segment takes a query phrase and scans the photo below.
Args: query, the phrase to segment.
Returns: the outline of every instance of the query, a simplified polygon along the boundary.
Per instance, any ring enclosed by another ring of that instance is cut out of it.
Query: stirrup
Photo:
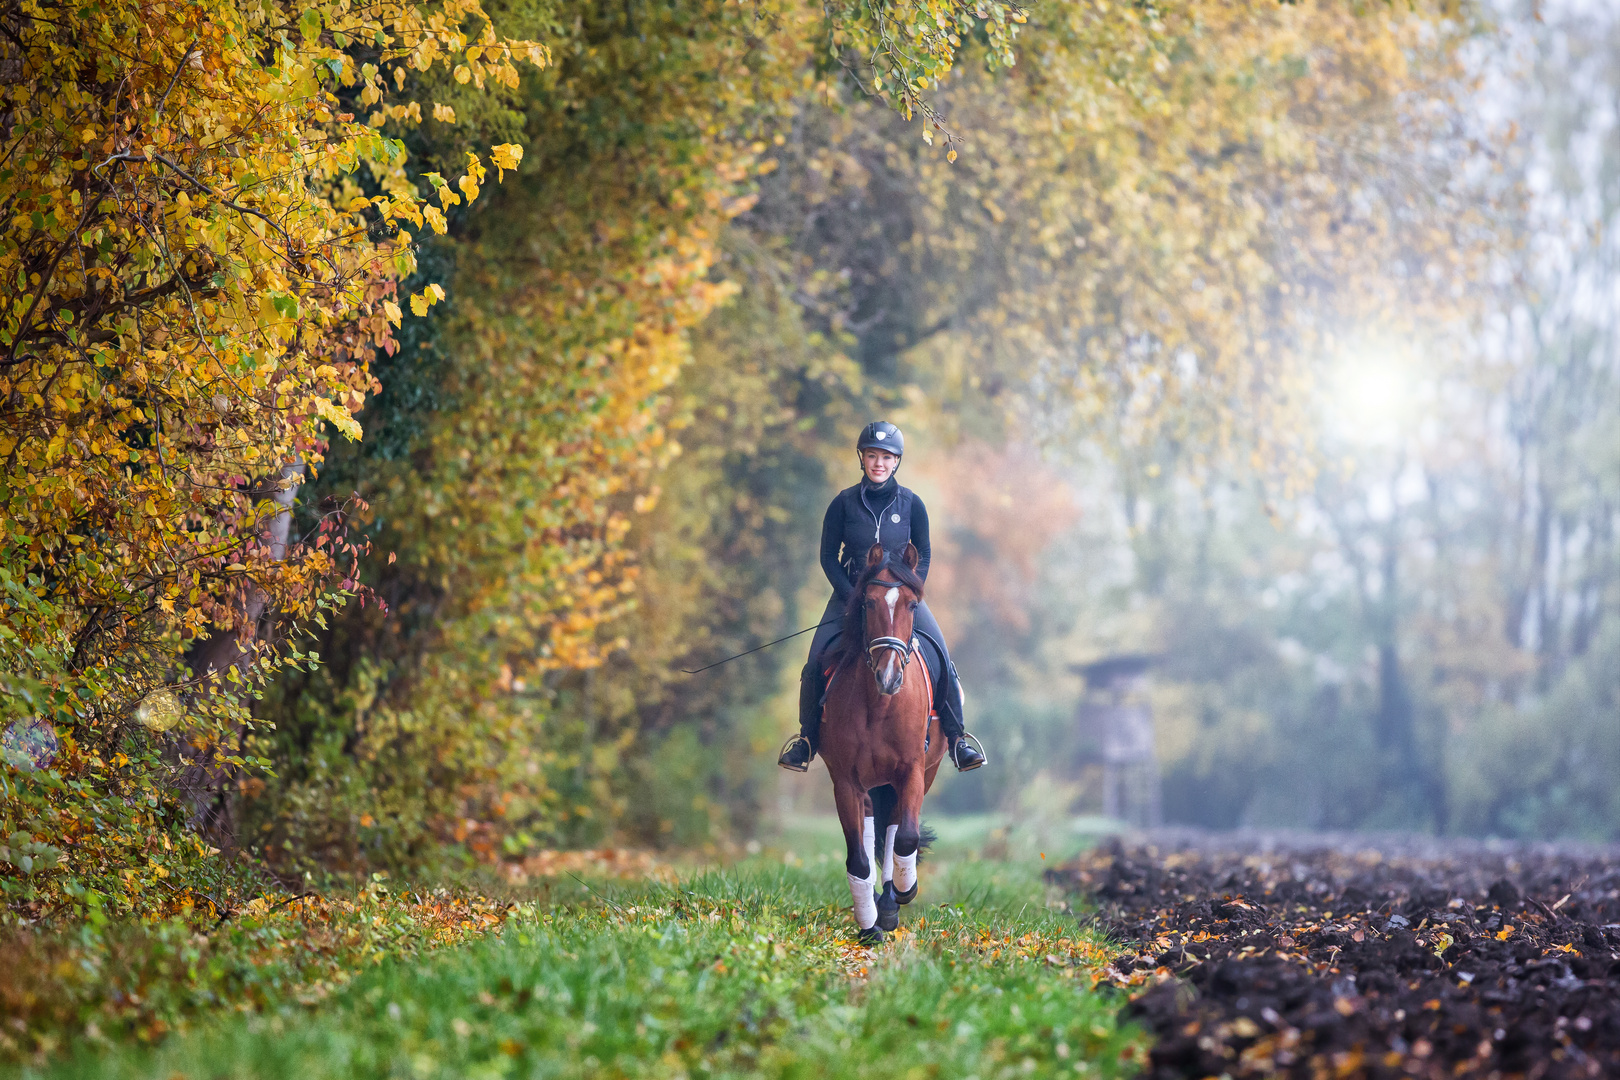
[[[988,757],[984,750],[982,743],[971,733],[964,731],[953,744],[950,749],[950,755],[953,763],[959,772],[971,771],[988,764]],[[980,761],[964,767],[957,758],[959,749],[970,740],[980,756]]]
[[[779,754],[778,766],[786,770],[807,773],[810,761],[814,759],[815,751],[804,734],[797,734],[789,739],[783,746]],[[803,742],[809,752],[803,764],[797,764],[786,761],[787,756],[796,744]]]

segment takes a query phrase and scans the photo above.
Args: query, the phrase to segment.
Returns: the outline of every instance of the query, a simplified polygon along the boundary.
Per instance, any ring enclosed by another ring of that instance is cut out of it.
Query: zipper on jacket
[[[888,505],[886,505],[881,513],[872,511],[869,504],[865,504],[864,493],[860,496],[863,507],[867,508],[869,513],[873,513],[875,524],[875,542],[881,544],[881,524],[882,516],[888,513],[889,509],[898,501],[898,492]]]

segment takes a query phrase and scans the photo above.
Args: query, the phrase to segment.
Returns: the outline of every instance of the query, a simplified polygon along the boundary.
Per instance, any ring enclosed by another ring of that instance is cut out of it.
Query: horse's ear
[[[914,544],[908,542],[902,554],[902,561],[905,567],[909,570],[915,570],[919,561],[919,554],[917,549]]]
[[[883,560],[884,554],[884,549],[880,543],[875,543],[869,550],[866,563],[869,568],[874,568],[880,565]]]

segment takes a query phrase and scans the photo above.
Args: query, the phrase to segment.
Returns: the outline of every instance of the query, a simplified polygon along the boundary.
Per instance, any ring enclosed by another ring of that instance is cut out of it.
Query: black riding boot
[[[948,662],[941,676],[940,683],[936,690],[941,730],[946,740],[950,758],[959,772],[971,771],[986,764],[987,760],[981,749],[971,744],[977,742],[976,737],[966,733],[963,714],[965,701],[957,671],[953,662]]]
[[[779,757],[778,766],[791,771],[806,772],[817,751],[821,718],[821,704],[823,693],[821,673],[814,664],[807,664],[801,673],[800,692],[800,733],[785,745]]]

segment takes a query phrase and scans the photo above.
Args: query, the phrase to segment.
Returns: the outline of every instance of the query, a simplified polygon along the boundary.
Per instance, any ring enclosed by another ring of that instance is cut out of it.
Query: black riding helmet
[[[904,440],[900,429],[888,421],[875,421],[870,423],[862,430],[857,443],[857,452],[872,448],[884,450],[894,454],[898,457],[903,456]]]

